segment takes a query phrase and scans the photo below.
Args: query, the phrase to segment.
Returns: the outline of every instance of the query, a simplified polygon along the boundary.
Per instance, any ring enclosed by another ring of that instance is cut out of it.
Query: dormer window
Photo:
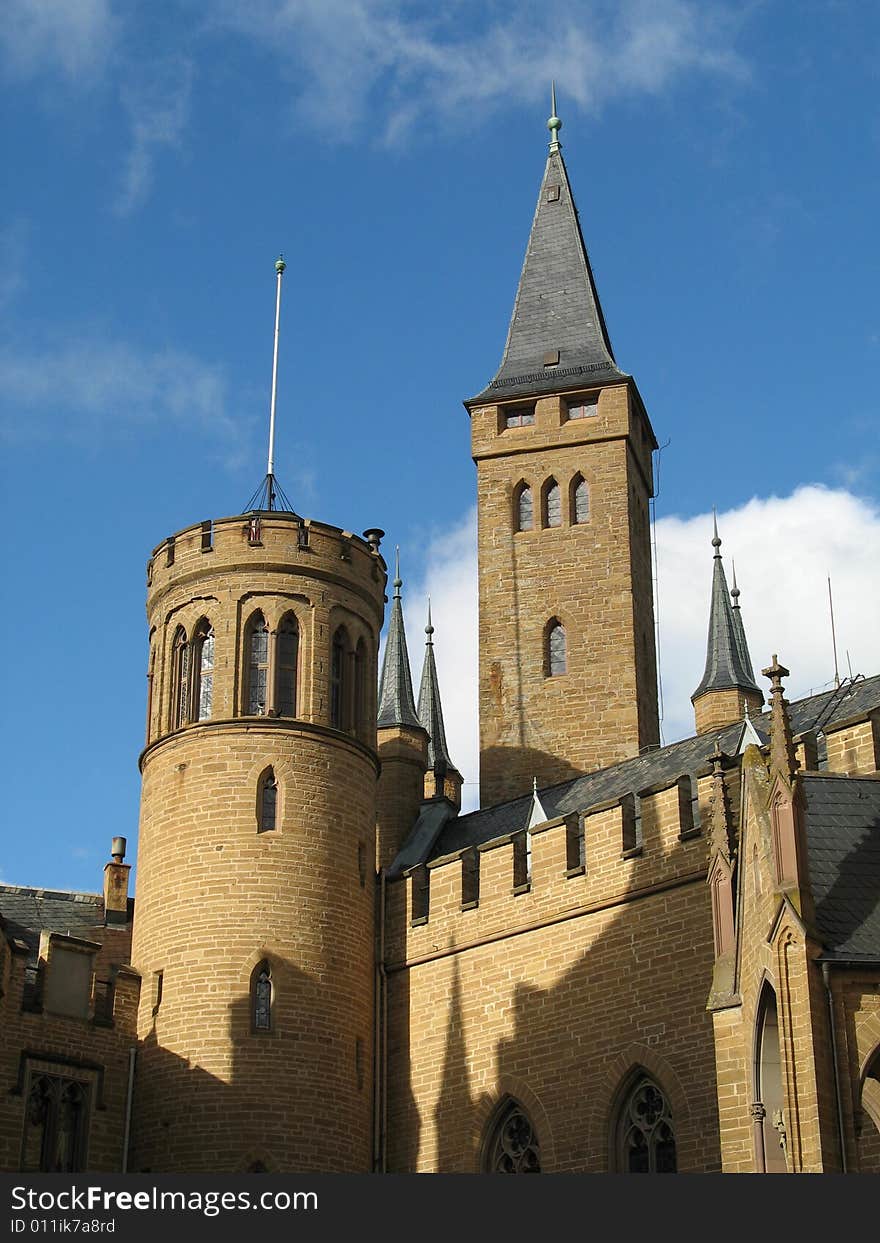
[[[580,419],[597,415],[598,409],[599,393],[593,393],[573,398],[567,402],[567,416],[569,420]]]
[[[524,407],[511,408],[505,412],[505,428],[511,428],[529,425],[533,425],[535,421],[535,415],[534,406],[522,406]]]

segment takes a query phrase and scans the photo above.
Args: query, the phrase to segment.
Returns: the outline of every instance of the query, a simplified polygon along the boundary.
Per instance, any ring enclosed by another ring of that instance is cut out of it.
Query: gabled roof
[[[706,664],[702,680],[692,695],[692,700],[709,691],[728,689],[739,689],[761,693],[755,681],[738,603],[734,608],[728,589],[720,550],[721,544],[716,527],[712,542],[714,548],[713,573]]]
[[[617,382],[628,378],[616,365],[562,154],[554,142],[548,157],[501,363],[495,377],[481,393],[467,401],[466,405]],[[558,363],[547,365],[547,357],[558,350]]]
[[[85,935],[104,924],[104,908],[102,895],[50,890],[9,885],[0,885],[0,912],[5,920],[7,937],[20,939],[26,943],[32,960],[37,957],[41,931],[45,930],[89,938]]]
[[[805,803],[804,821],[807,844],[809,877],[815,904],[816,923],[825,948],[825,958],[880,963],[880,778],[857,777],[828,773],[818,774],[808,773],[801,777]]]
[[[377,727],[408,726],[419,727],[420,723],[415,707],[402,608],[400,589],[402,582],[400,578],[398,555],[394,583],[394,592],[379,688]]]
[[[696,735],[621,762],[540,790],[539,797],[548,819],[595,806],[633,791],[637,792],[671,782],[684,773],[710,773],[710,756],[717,742],[726,755],[736,755],[742,739],[743,722],[735,722],[723,728]],[[437,858],[526,829],[534,802],[532,794],[448,820],[427,858]],[[880,706],[880,675],[853,683],[840,691],[830,690],[794,702],[788,707],[794,736],[811,729],[821,718],[823,730]],[[769,711],[750,719],[751,726],[764,744],[769,740]]]

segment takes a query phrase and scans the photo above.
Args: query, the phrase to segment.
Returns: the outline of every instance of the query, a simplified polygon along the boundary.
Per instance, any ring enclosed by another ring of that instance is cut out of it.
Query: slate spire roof
[[[554,110],[549,125],[552,138],[500,368],[488,386],[466,404],[555,392],[626,379],[616,364],[558,138],[561,123]]]
[[[442,774],[455,768],[448,752],[432,638],[434,630],[431,620],[430,600],[429,599],[426,632],[426,647],[421,679],[418,703],[418,718],[429,735],[428,752],[428,765],[435,773]]]
[[[378,727],[409,726],[419,727],[420,723],[415,706],[402,610],[399,553],[397,548],[395,569],[394,592],[379,689]]]
[[[738,603],[739,589],[735,587],[736,594],[731,604],[720,550],[721,542],[715,521],[712,542],[714,550],[714,562],[706,663],[703,678],[691,697],[693,701],[705,692],[726,689],[741,689],[761,693],[756,684]]]

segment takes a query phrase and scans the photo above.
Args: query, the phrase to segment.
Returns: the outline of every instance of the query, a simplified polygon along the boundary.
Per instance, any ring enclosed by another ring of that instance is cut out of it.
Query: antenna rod
[[[280,255],[275,265],[277,276],[276,305],[273,355],[272,385],[271,392],[267,475],[270,485],[270,510],[272,507],[271,485],[274,472],[274,441],[277,387],[277,377],[282,275],[287,266]]]
[[[840,684],[834,619],[832,593],[830,576],[828,576],[828,586],[829,604],[834,661],[834,669],[835,687],[839,688]]]

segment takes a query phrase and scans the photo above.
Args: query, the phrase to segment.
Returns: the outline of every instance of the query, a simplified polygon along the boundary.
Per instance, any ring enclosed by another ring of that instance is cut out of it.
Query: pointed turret
[[[418,701],[418,717],[428,734],[428,771],[425,778],[425,797],[431,797],[442,794],[460,808],[462,779],[450,758],[447,745],[433,645],[433,626],[429,599],[426,632],[426,647]]]
[[[581,384],[620,382],[626,376],[617,368],[558,138],[562,123],[556,114],[554,87],[551,116],[548,124],[552,137],[500,368],[488,386],[467,404],[569,390]]]
[[[377,726],[377,744],[381,767],[377,790],[377,863],[380,868],[389,866],[396,856],[417,818],[423,798],[427,763],[427,735],[419,720],[415,706],[402,610],[399,548],[396,553],[394,587],[387,639],[380,681]]]
[[[764,697],[755,682],[738,604],[738,589],[732,605],[720,552],[721,541],[718,535],[717,520],[713,519],[713,533],[714,563],[706,662],[703,678],[691,698],[694,705],[697,732],[701,733],[760,712]]]
[[[741,593],[736,580],[735,562],[731,561],[732,575],[733,584],[730,590],[737,647],[742,665],[755,684],[757,684],[746,638],[739,601]]]
[[[402,609],[399,552],[398,547],[396,553],[394,591],[387,638],[379,687],[378,728],[398,726],[419,726],[420,722],[415,706]]]

